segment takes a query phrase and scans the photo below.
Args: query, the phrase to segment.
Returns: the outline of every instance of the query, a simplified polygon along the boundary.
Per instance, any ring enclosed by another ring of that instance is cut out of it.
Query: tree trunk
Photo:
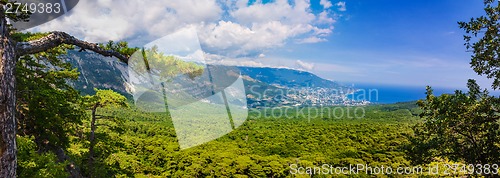
[[[70,175],[69,177],[72,178],[84,178],[82,175],[80,170],[78,166],[72,161],[70,157],[66,155],[64,149],[62,148],[58,148],[54,151],[57,157],[59,162],[69,161],[68,162],[70,163],[66,166],[66,169]]]
[[[90,177],[93,177],[94,167],[94,148],[96,143],[95,142],[95,136],[96,124],[95,126],[96,118],[96,112],[98,105],[99,104],[95,104],[92,109],[91,128],[90,137],[89,158],[88,163],[89,161],[89,173]]]
[[[15,70],[16,58],[15,47],[9,37],[9,32],[3,9],[4,8],[0,8],[0,57],[1,55],[0,62],[0,177],[7,178],[15,177],[16,175],[17,164],[16,149],[16,137],[15,104],[16,99],[15,96]]]

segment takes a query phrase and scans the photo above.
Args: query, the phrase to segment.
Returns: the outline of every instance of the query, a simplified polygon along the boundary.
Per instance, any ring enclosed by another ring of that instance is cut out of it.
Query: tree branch
[[[100,119],[98,120],[105,119],[114,120],[115,118],[116,117],[108,116],[100,115],[96,115],[96,119]]]
[[[107,50],[100,48],[97,44],[84,41],[78,39],[64,32],[54,31],[45,37],[27,42],[18,42],[16,46],[17,56],[29,55],[45,51],[56,47],[62,44],[66,44],[78,46],[83,50],[90,50],[94,52],[102,55],[106,57],[114,57],[118,58],[122,62],[128,63],[128,58],[118,52],[111,50]]]

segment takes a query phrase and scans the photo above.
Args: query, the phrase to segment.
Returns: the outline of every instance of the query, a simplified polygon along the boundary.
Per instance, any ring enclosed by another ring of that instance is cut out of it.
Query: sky
[[[283,67],[309,71],[322,77],[347,84],[356,83],[371,83],[410,86],[427,86],[454,88],[465,88],[467,79],[476,78],[483,87],[488,87],[491,82],[473,72],[469,64],[471,54],[466,52],[463,39],[464,32],[458,26],[457,21],[468,21],[472,17],[483,15],[483,7],[482,0],[463,1],[441,0],[420,0],[416,1],[388,0],[243,0],[159,0],[153,1],[131,0],[88,0],[81,2],[66,15],[30,30],[31,31],[49,31],[58,30],[65,31],[79,38],[93,42],[105,42],[109,40],[127,40],[134,46],[141,46],[184,28],[195,28],[206,60],[213,63],[230,65],[276,67]]]

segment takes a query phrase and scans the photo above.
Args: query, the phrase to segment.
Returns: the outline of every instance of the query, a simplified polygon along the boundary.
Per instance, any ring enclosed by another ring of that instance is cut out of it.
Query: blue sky
[[[80,2],[70,13],[65,16],[33,29],[33,31],[43,31],[62,30],[83,39],[94,42],[104,42],[110,40],[126,40],[136,46],[141,46],[184,28],[195,27],[198,32],[199,41],[208,62],[232,65],[286,67],[310,71],[322,77],[346,83],[371,83],[414,86],[430,86],[453,88],[464,88],[468,78],[476,78],[483,87],[487,87],[492,83],[477,75],[469,68],[470,54],[465,52],[463,37],[464,32],[458,28],[457,21],[465,21],[483,14],[483,4],[481,0],[467,1],[437,0],[340,0],[239,0],[181,0],[150,1],[146,7],[143,0],[90,0]]]
[[[482,77],[476,75],[469,66],[470,53],[465,52],[463,37],[464,32],[458,28],[457,21],[465,21],[483,14],[483,6],[482,1],[451,1],[446,0],[432,1],[406,1],[378,0],[376,1],[346,1],[347,11],[339,18],[332,35],[327,38],[328,42],[304,45],[291,45],[268,56],[279,56],[285,58],[294,58],[313,63],[319,63],[334,64],[346,69],[337,71],[316,65],[313,71],[323,77],[348,83],[381,83],[418,86],[432,85],[438,87],[464,88],[468,78],[474,78],[482,82],[484,88],[491,84]]]

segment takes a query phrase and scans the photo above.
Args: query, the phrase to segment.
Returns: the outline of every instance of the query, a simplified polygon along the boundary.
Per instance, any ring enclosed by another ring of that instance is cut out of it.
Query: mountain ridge
[[[324,79],[310,72],[292,69],[265,67],[257,67],[235,66],[240,70],[246,90],[248,105],[251,108],[288,106],[318,106],[341,105],[359,105],[360,101],[351,101],[345,96],[355,90],[330,80]],[[80,74],[79,80],[72,82],[73,86],[84,94],[94,94],[93,88],[106,89],[112,89],[130,98],[130,87],[127,82],[128,76],[127,65],[111,58],[103,57],[90,52],[85,52],[69,51],[67,55],[63,57],[75,67],[77,67]]]
[[[307,71],[300,70],[288,68],[259,67],[243,66],[235,66],[240,69],[243,75],[246,75],[266,83],[275,84],[283,84],[288,87],[314,87],[331,88],[340,87],[341,85],[337,82],[330,80],[322,78],[311,72]],[[279,78],[271,78],[274,76],[278,76],[283,80],[279,80]],[[290,78],[294,80],[291,81],[285,80]],[[300,78],[296,78],[302,76],[308,79]]]

